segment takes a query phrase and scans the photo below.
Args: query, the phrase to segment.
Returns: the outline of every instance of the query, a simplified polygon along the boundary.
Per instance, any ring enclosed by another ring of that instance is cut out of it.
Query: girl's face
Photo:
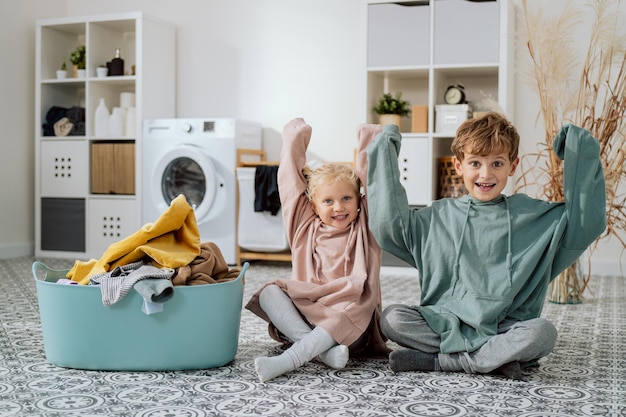
[[[359,196],[355,191],[353,186],[347,183],[339,181],[336,181],[328,185],[320,186],[316,189],[311,203],[316,213],[325,224],[339,229],[347,228],[358,216]]]
[[[455,156],[454,164],[457,174],[463,178],[464,184],[472,197],[480,201],[490,201],[497,197],[501,194],[507,183],[508,177],[513,175],[520,159],[518,157],[511,163],[507,152],[501,153],[491,153],[487,155],[481,155],[465,154],[464,159],[460,162]]]

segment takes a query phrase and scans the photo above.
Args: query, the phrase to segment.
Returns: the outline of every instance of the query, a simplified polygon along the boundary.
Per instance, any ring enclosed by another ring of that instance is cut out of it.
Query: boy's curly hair
[[[489,112],[482,117],[474,119],[469,119],[462,123],[456,131],[456,135],[450,148],[454,155],[461,161],[463,160],[465,153],[476,155],[485,155],[496,152],[507,152],[511,162],[517,159],[520,139],[517,129],[507,120],[505,116],[497,112]]]
[[[353,167],[345,163],[329,162],[322,165],[312,170],[307,165],[303,169],[303,173],[307,181],[308,186],[306,192],[307,197],[309,201],[312,201],[318,188],[335,182],[343,182],[351,185],[354,189],[357,195],[360,195],[361,183]]]

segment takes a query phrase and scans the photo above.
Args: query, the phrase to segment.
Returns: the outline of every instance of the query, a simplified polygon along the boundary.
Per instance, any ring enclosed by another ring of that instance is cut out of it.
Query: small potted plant
[[[66,64],[66,63],[67,62],[63,61],[61,66],[59,70],[56,71],[56,77],[59,79],[65,79],[67,75]]]
[[[70,60],[73,65],[74,77],[78,77],[80,78],[85,76],[86,60],[86,49],[85,45],[78,45],[70,54]]]
[[[96,73],[97,77],[101,78],[102,77],[106,77],[108,74],[108,67],[104,65],[99,65],[96,69]]]
[[[381,117],[379,121],[381,125],[392,124],[400,125],[401,117],[405,117],[409,115],[410,111],[410,102],[401,99],[401,92],[396,92],[395,96],[390,93],[384,93],[380,98],[376,106],[374,106],[373,111]]]

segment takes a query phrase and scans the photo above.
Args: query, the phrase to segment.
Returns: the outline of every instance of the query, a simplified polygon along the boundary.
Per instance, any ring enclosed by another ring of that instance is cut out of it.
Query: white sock
[[[270,357],[259,357],[255,359],[255,369],[261,382],[265,382],[297,368],[302,365],[299,361],[296,354],[292,350],[287,350],[278,356]]]
[[[288,349],[280,355],[275,357],[260,357],[255,360],[255,369],[262,383],[297,368],[310,361],[317,356],[336,346],[336,342],[332,338],[322,327],[316,327],[302,339],[294,344]],[[341,355],[333,353],[330,356],[335,364],[342,364],[335,356],[341,357]],[[341,353],[340,349],[337,353]]]
[[[319,359],[325,364],[330,367],[336,369],[343,369],[346,365],[348,361],[349,357],[349,351],[347,346],[343,345],[337,345],[324,352],[319,355]]]

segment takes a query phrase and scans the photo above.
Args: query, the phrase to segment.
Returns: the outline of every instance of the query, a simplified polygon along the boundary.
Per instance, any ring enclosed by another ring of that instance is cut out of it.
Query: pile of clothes
[[[172,200],[169,208],[153,223],[149,223],[133,234],[109,246],[100,258],[87,261],[76,261],[71,270],[67,274],[68,282],[86,285],[100,285],[103,304],[107,306],[113,305],[134,289],[141,295],[144,301],[143,310],[147,315],[162,311],[164,303],[174,295],[174,287],[180,285],[204,285],[235,280],[241,272],[239,268],[230,269],[223,256],[219,247],[213,242],[201,242],[194,212],[182,194]]]

